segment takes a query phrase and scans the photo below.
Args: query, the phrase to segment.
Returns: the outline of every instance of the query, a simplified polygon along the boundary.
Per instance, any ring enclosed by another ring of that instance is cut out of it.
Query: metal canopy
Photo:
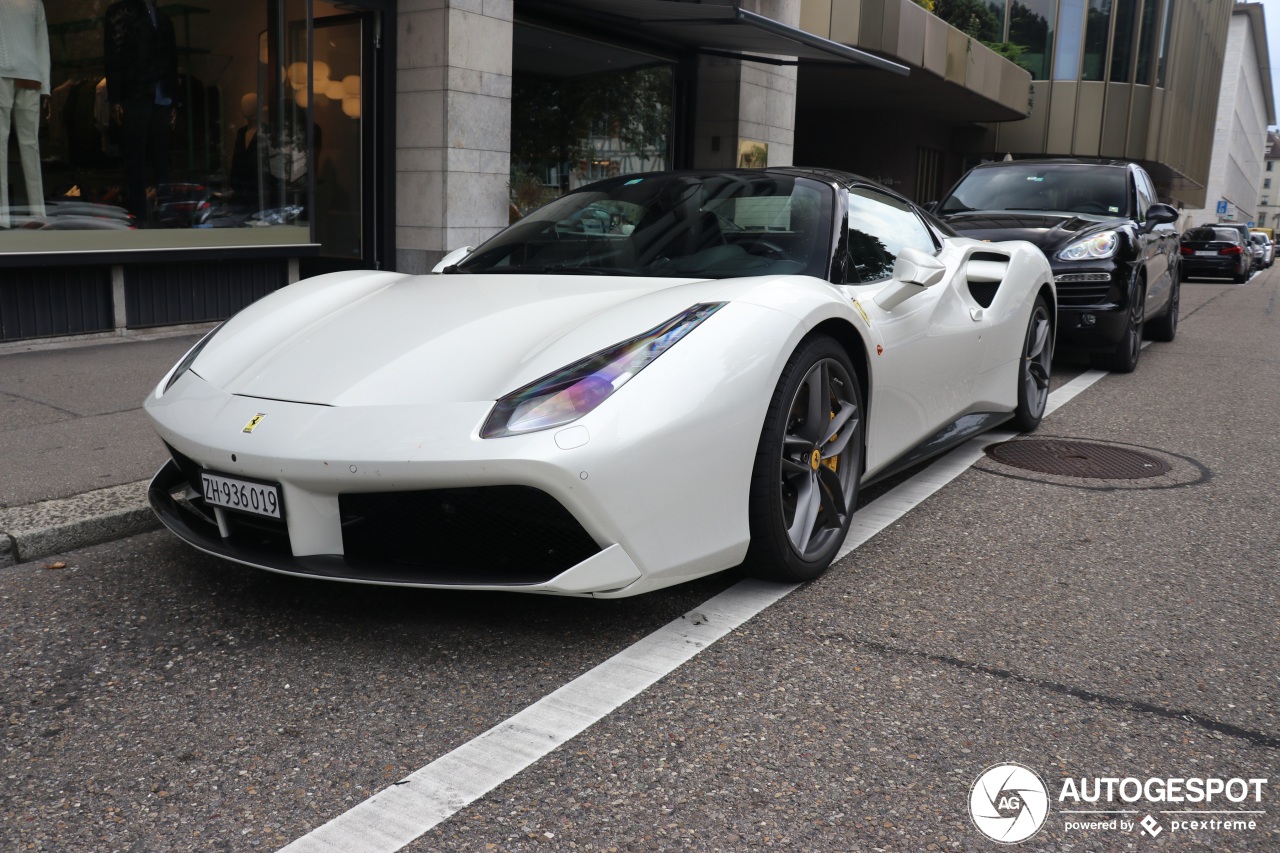
[[[777,64],[794,64],[776,57],[795,57],[796,61],[810,61],[862,65],[905,76],[910,73],[908,66],[826,39],[736,6],[671,0],[522,0],[520,5],[573,18],[581,22],[589,21],[648,37],[653,40],[695,49],[702,52]]]

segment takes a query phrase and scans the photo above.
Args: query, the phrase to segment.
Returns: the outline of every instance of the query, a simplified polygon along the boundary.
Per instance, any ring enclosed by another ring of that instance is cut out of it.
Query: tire
[[[1143,319],[1145,300],[1145,290],[1140,285],[1135,291],[1129,307],[1127,322],[1123,333],[1114,351],[1094,359],[1095,366],[1117,373],[1130,373],[1135,370],[1139,360],[1143,335]]]
[[[1017,407],[1014,412],[1013,422],[1021,432],[1032,432],[1038,427],[1045,413],[1049,392],[1052,352],[1052,326],[1049,309],[1044,299],[1041,295],[1035,301],[1029,322],[1019,363]]]
[[[1233,283],[1240,284],[1247,282],[1251,275],[1251,269],[1241,274],[1233,275]]]
[[[1175,280],[1171,289],[1168,307],[1164,313],[1147,325],[1147,334],[1152,340],[1160,342],[1170,342],[1174,340],[1176,334],[1180,307],[1180,283]]]
[[[750,544],[744,565],[755,577],[782,582],[800,582],[817,578],[827,569],[846,537],[856,503],[864,457],[865,416],[862,391],[848,354],[835,340],[820,335],[802,342],[785,365],[769,406],[755,458],[749,497]]]

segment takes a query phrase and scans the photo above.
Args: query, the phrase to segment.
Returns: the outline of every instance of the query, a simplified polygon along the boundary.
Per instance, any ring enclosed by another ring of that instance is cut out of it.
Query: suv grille
[[[1071,273],[1055,276],[1055,282],[1059,303],[1062,307],[1089,307],[1118,301],[1111,297],[1111,276],[1107,273]]]

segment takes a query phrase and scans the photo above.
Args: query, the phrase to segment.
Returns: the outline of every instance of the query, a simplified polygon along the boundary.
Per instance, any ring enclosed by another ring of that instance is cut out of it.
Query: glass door
[[[375,268],[379,267],[373,230],[377,207],[374,94],[375,65],[374,12],[351,12],[352,6],[319,0],[313,4],[314,26],[312,46],[311,101],[313,160],[315,241],[321,246],[319,258],[302,260],[303,276],[341,269]]]

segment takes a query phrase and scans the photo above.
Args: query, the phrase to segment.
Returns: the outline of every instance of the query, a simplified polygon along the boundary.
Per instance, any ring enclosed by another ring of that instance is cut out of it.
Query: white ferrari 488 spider
[[[616,597],[648,591],[742,564],[763,577],[796,582],[821,575],[846,537],[859,488],[1008,420],[1024,431],[1038,426],[1048,397],[1056,298],[1049,264],[1029,242],[987,243],[962,238],[903,198],[853,175],[820,170],[776,168],[643,174],[614,178],[576,190],[536,211],[477,248],[454,251],[429,275],[355,271],[318,276],[272,293],[208,334],[161,381],[144,406],[173,457],[150,485],[151,504],[167,528],[192,545],[217,557],[288,574],[370,583]]]

